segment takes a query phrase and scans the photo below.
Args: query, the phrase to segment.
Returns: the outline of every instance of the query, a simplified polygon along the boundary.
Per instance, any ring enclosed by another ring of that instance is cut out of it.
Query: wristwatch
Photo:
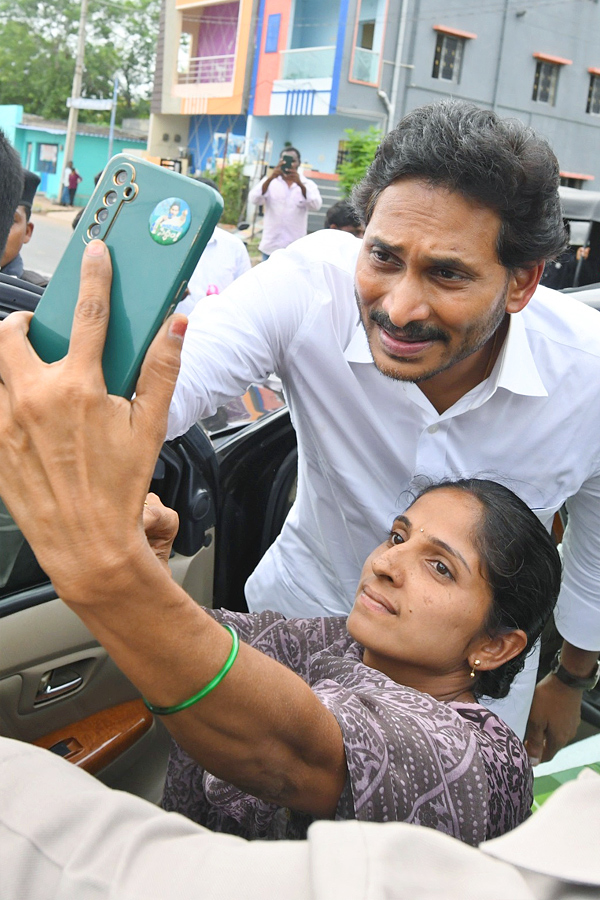
[[[569,687],[585,690],[591,690],[596,687],[600,679],[600,660],[597,661],[592,675],[588,677],[582,677],[576,676],[567,671],[562,664],[561,659],[561,650],[559,649],[555,656],[550,669],[550,674],[554,675],[563,683]]]

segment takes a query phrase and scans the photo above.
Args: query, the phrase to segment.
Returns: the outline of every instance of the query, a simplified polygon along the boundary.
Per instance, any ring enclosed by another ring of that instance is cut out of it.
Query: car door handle
[[[66,667],[62,667],[58,669],[51,670],[43,675],[34,700],[34,706],[48,702],[76,691],[83,683],[83,676],[79,675],[74,669]]]

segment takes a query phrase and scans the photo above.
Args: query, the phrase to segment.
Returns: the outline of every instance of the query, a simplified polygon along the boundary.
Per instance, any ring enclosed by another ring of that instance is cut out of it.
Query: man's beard
[[[508,289],[508,275],[501,296],[496,300],[485,321],[480,320],[474,323],[464,332],[461,344],[451,354],[440,360],[439,364],[432,369],[415,376],[408,373],[399,372],[392,364],[394,357],[390,357],[390,366],[378,363],[375,358],[363,316],[363,310],[358,293],[355,287],[355,298],[358,306],[361,322],[366,332],[370,351],[377,369],[384,375],[393,379],[417,384],[426,381],[447,370],[479,350],[490,340],[502,323],[506,314],[505,306]],[[394,326],[388,315],[380,309],[371,309],[367,314],[370,321],[383,329],[392,337],[399,340],[420,341],[440,341],[449,348],[452,339],[449,333],[438,326],[424,324],[417,321],[411,321],[402,328]],[[408,361],[398,356],[398,362]]]

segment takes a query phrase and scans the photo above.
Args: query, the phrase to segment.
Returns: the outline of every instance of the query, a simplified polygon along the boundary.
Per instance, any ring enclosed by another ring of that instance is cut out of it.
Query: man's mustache
[[[417,322],[409,322],[403,328],[399,328],[394,325],[387,314],[379,309],[371,309],[368,314],[371,321],[374,322],[386,331],[393,339],[420,342],[436,341],[438,340],[448,344],[450,339],[448,334],[438,327],[431,325],[427,325]]]

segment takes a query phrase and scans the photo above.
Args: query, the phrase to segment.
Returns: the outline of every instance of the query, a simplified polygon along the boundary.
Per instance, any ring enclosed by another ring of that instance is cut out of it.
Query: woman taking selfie
[[[372,821],[403,821],[430,826],[473,844],[505,833],[527,817],[532,799],[532,773],[523,744],[499,718],[477,702],[479,696],[503,697],[543,627],[558,594],[561,568],[553,542],[533,513],[509,490],[493,482],[473,479],[432,485],[394,522],[389,538],[366,559],[350,618],[286,620],[278,613],[239,614],[220,610],[211,613],[218,622],[235,629],[243,641],[295,672],[312,690],[313,720],[284,748],[271,752],[265,745],[264,720],[253,721],[253,708],[264,709],[276,735],[280,728],[295,730],[294,690],[269,703],[269,696],[281,673],[276,664],[264,665],[264,680],[258,683],[238,670],[244,685],[243,717],[248,719],[246,745],[239,748],[240,759],[265,752],[264,769],[250,791],[234,778],[229,783],[198,766],[181,748],[173,744],[163,804],[214,830],[255,838],[303,837],[313,817],[357,818]],[[304,788],[292,786],[306,761],[296,744],[324,754],[332,765],[328,777],[318,770],[304,774]]]
[[[132,402],[107,394],[101,364],[109,305],[110,268],[105,246],[93,240],[84,255],[80,296],[67,357],[49,366],[41,362],[27,341],[28,313],[15,313],[0,326],[0,494],[52,581],[58,596],[80,617],[166,725],[178,744],[170,764],[164,803],[215,829],[252,837],[300,837],[315,818],[353,818],[420,823],[474,844],[511,829],[527,816],[531,800],[531,771],[523,744],[499,718],[476,702],[480,695],[502,697],[541,630],[558,594],[561,568],[553,542],[530,510],[507,489],[479,480],[431,486],[395,521],[386,540],[367,558],[349,619],[284,620],[277,612],[248,615],[203,610],[172,580],[166,562],[174,532],[173,515],[146,494],[165,432],[168,406],[176,379],[186,319],[176,316],[166,322],[148,351]]]

